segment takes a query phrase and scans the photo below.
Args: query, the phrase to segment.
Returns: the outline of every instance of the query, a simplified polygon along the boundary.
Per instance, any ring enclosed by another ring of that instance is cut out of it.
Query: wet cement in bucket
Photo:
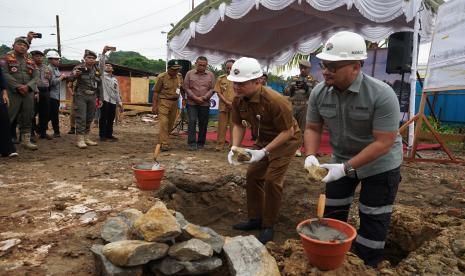
[[[138,170],[158,170],[160,169],[160,165],[157,163],[152,163],[146,162],[148,163],[143,163],[135,165],[134,168]]]
[[[311,223],[306,224],[301,226],[297,231],[302,234],[312,239],[321,241],[330,242],[342,242],[348,238],[346,234],[340,231],[329,226],[322,221],[316,220],[312,220]]]

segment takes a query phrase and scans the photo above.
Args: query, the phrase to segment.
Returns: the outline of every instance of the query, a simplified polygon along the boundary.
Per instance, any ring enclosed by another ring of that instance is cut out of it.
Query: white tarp
[[[169,51],[175,58],[193,60],[200,55],[206,56],[212,65],[221,64],[226,58],[237,58],[243,56],[248,56],[256,58],[264,65],[284,65],[297,53],[308,54],[314,51],[333,34],[342,30],[352,31],[361,34],[366,40],[375,42],[380,41],[395,32],[414,30],[414,18],[418,12],[421,23],[421,35],[422,41],[427,41],[431,38],[433,19],[431,11],[426,8],[421,0],[264,0],[232,0],[230,4],[221,3],[218,8],[213,8],[206,14],[196,21],[191,21],[188,26],[169,41]]]
[[[464,41],[465,33],[465,1],[461,0],[453,0],[441,5],[438,11],[436,26],[429,57],[424,89],[426,91],[439,91],[465,89],[465,45]]]

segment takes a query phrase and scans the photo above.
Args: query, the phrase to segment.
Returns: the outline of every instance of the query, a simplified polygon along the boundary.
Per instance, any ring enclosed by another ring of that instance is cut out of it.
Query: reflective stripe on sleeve
[[[393,209],[393,205],[388,205],[376,207],[372,207],[359,203],[359,208],[360,212],[361,212],[368,215],[377,215],[389,213],[392,213]]]
[[[385,241],[376,241],[368,239],[365,238],[359,235],[357,235],[356,240],[356,242],[366,247],[373,249],[384,249],[385,245]]]
[[[326,198],[326,202],[325,205],[328,206],[343,206],[350,205],[353,201],[354,196],[349,197],[340,199],[338,199]]]

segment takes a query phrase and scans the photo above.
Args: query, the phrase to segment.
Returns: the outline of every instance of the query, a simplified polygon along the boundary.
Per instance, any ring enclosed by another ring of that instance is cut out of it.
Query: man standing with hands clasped
[[[365,41],[361,36],[355,33],[343,31],[336,34],[327,41],[321,53],[316,56],[321,60],[320,65],[323,71],[324,81],[316,86],[310,94],[304,138],[306,156],[305,167],[321,165],[315,156],[319,147],[323,123],[327,124],[333,153],[330,164],[324,164],[320,166],[328,169],[328,173],[322,181],[326,183],[326,196],[325,217],[346,221],[357,185],[361,182],[361,187],[359,204],[360,226],[354,245],[355,252],[367,265],[375,266],[383,260],[383,250],[398,187],[401,180],[400,167],[402,160],[402,144],[398,129],[400,118],[400,109],[396,95],[390,86],[361,72],[361,68],[367,56]]]
[[[233,146],[228,155],[228,160],[231,165],[238,165],[233,159],[233,150],[241,145],[245,132],[245,125],[250,125],[257,138],[253,149],[245,149],[250,155],[252,159],[243,163],[250,163],[246,176],[246,189],[247,197],[248,221],[233,225],[234,229],[247,231],[257,229],[262,229],[258,239],[264,244],[273,239],[274,231],[273,227],[277,220],[282,197],[284,177],[290,162],[301,142],[301,133],[297,123],[293,117],[291,104],[286,98],[270,88],[262,85],[260,79],[263,74],[260,65],[256,59],[244,57],[236,61],[233,65],[228,79],[234,83],[234,90],[236,94],[232,104]]]

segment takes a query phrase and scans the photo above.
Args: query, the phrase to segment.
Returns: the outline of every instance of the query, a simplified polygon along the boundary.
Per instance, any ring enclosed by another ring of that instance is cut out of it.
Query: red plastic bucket
[[[322,218],[321,222],[334,229],[346,234],[348,238],[342,241],[329,242],[316,240],[299,233],[304,250],[310,263],[321,270],[330,270],[335,269],[342,265],[345,259],[346,254],[349,250],[353,241],[357,234],[356,229],[347,223],[338,220],[327,218]],[[319,221],[316,219],[308,219],[298,224],[297,229],[304,225]]]
[[[161,180],[164,174],[165,170],[162,166],[158,170],[144,169],[137,168],[137,165],[132,167],[136,181],[137,187],[142,190],[155,190],[160,188]]]

